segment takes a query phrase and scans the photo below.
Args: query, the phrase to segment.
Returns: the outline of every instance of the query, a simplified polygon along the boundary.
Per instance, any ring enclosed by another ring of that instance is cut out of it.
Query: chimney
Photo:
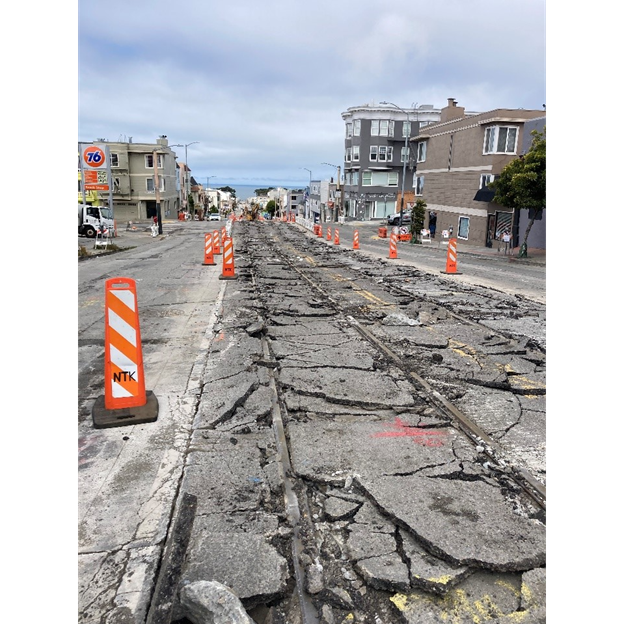
[[[157,144],[159,144],[163,146],[168,146],[168,140],[166,135],[160,135],[158,139],[157,140]]]
[[[465,117],[465,108],[457,106],[457,101],[453,98],[448,98],[447,103],[447,107],[441,109],[441,116],[440,123],[456,119],[460,119]]]

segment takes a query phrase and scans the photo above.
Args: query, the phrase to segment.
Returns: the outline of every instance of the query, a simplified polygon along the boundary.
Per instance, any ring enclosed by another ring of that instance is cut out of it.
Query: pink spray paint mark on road
[[[377,433],[372,435],[372,437],[380,438],[383,437],[411,437],[415,443],[430,447],[440,447],[444,445],[444,438],[447,434],[446,431],[434,430],[411,426],[403,423],[398,416],[390,426],[398,430]]]

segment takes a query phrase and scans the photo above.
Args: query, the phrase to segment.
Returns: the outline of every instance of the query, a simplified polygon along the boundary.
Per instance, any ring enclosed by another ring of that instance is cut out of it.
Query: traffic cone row
[[[221,245],[223,249],[222,275],[218,279],[238,279],[235,272],[234,259],[233,241],[231,237],[227,235],[227,230],[225,226],[220,230],[216,229],[211,233],[205,233],[204,256],[203,266],[212,266],[216,265],[214,258],[215,255],[221,255]]]

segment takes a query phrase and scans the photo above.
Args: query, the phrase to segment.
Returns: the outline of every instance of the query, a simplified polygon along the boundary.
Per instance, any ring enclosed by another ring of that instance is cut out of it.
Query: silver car
[[[387,219],[388,225],[394,226],[399,225],[400,217],[400,212],[395,214],[389,215]],[[403,211],[403,224],[409,224],[411,220],[411,212]]]

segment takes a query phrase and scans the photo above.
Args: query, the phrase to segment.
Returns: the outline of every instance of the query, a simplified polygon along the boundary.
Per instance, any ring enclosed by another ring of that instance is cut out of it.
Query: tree
[[[425,214],[425,209],[427,206],[426,202],[422,199],[417,199],[412,209],[410,228],[411,238],[411,243],[421,244],[421,240],[417,238],[424,226]]]
[[[527,153],[514,160],[504,167],[499,177],[488,186],[496,191],[493,201],[503,206],[518,209],[533,210],[533,215],[524,234],[524,240],[519,251],[519,257],[527,257],[527,240],[536,217],[546,206],[546,132],[545,127],[543,133],[536,130],[531,131],[533,138],[531,147]]]
[[[236,190],[233,188],[229,186],[226,186],[216,189],[221,191],[230,193],[234,199],[236,196]]]
[[[275,200],[272,199],[267,202],[266,206],[266,210],[271,216],[271,218],[273,218],[275,213],[276,208],[276,204]]]

